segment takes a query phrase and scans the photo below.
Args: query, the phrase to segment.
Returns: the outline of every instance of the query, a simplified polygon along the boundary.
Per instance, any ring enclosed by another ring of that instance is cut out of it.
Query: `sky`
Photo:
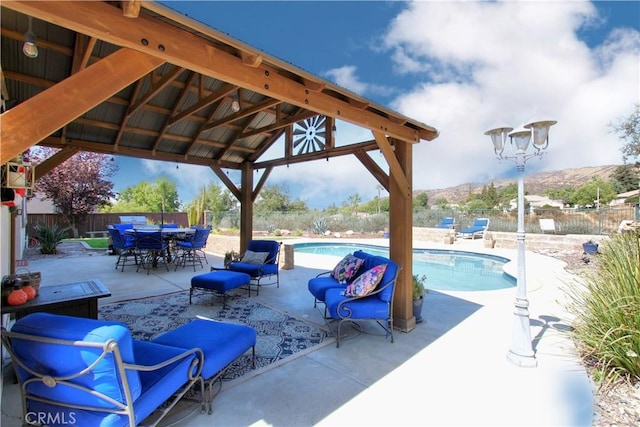
[[[535,119],[550,118],[558,122],[551,127],[548,148],[543,156],[526,161],[525,177],[536,172],[579,167],[623,164],[620,149],[623,143],[609,126],[631,115],[640,100],[640,2],[634,1],[547,1],[286,1],[161,1],[164,5],[306,71],[330,81],[368,99],[438,129],[440,137],[413,146],[413,190],[429,190],[516,176],[514,162],[496,159],[490,138],[483,132],[502,125],[517,128]],[[354,156],[343,157],[274,169],[266,184],[283,186],[292,200],[301,199],[311,208],[340,206],[356,192],[364,202],[387,194]],[[208,167],[117,157],[119,171],[114,178],[116,192],[145,180],[152,182],[163,175],[177,183],[180,200],[185,204],[193,200],[201,187],[210,183],[222,184]],[[371,133],[343,122],[337,122],[336,144],[372,139]],[[371,156],[387,171],[386,163],[379,153]],[[230,171],[230,178],[239,183],[239,173]]]

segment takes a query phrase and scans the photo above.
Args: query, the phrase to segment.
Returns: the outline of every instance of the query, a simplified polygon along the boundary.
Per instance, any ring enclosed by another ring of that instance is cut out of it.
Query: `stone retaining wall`
[[[599,243],[607,236],[585,235],[567,235],[535,234],[531,233],[525,235],[526,250],[541,250],[550,249],[557,250],[582,251],[582,243],[591,239]],[[223,257],[226,252],[233,250],[239,253],[239,235],[228,235],[210,234],[205,251]],[[449,233],[447,229],[413,227],[413,242],[434,242],[443,243],[445,238]],[[516,233],[502,232],[491,232],[496,241],[495,248],[517,249]],[[286,248],[297,239],[289,237],[284,243],[280,256],[280,268],[289,269],[294,267],[293,250]],[[260,233],[260,238],[265,238],[264,234]],[[279,240],[275,235],[270,238]],[[456,247],[454,242],[451,247]],[[457,241],[462,239],[458,236]]]
[[[525,237],[525,242],[527,250],[553,249],[582,251],[582,244],[590,239],[599,242],[607,236],[589,235],[578,235],[538,234],[528,233]],[[433,228],[427,228],[413,227],[413,237],[414,241],[436,242],[444,242],[445,237],[449,234],[448,230]],[[491,232],[496,242],[495,247],[499,248],[516,249],[517,245],[516,233],[508,232],[495,232]],[[457,240],[462,239],[458,236]]]

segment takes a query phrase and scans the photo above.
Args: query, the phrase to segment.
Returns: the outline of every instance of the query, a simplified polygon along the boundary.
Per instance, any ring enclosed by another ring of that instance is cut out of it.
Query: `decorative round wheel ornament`
[[[324,150],[326,142],[326,117],[321,115],[315,116],[296,123],[293,132],[293,145],[294,149],[297,149],[296,155],[311,153]]]

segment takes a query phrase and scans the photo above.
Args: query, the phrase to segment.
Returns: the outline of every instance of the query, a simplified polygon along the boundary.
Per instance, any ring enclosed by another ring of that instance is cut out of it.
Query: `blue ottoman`
[[[220,378],[228,366],[250,349],[252,349],[252,368],[255,368],[255,349],[257,334],[254,328],[244,325],[221,322],[209,319],[196,319],[188,323],[151,340],[152,342],[185,349],[200,348],[204,355],[204,361],[201,376],[207,382],[206,393],[202,401],[208,402],[208,413],[212,414],[212,401],[214,397],[212,387],[214,382]]]
[[[250,293],[249,285],[251,278],[249,274],[225,270],[213,270],[209,273],[203,274],[192,277],[191,281],[190,296],[190,305],[194,289],[198,289],[215,292],[221,294],[223,299],[223,308],[225,305],[226,292],[230,290],[245,286]]]

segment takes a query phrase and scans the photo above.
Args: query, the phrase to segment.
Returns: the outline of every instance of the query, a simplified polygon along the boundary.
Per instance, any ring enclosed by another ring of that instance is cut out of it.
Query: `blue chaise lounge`
[[[476,218],[473,223],[472,226],[461,230],[459,233],[461,237],[475,239],[476,236],[484,237],[484,232],[488,229],[489,223],[489,218]]]
[[[132,339],[129,329],[122,323],[44,313],[33,313],[18,320],[9,331],[2,329],[2,342],[9,352],[20,384],[23,406],[23,421],[28,424],[95,426],[136,426],[144,421],[150,425],[156,425],[192,386],[200,384],[200,393],[204,398],[204,383],[200,374],[203,364],[203,352],[197,348],[187,349]],[[202,411],[206,410],[202,401]],[[166,402],[166,406],[158,410]]]

